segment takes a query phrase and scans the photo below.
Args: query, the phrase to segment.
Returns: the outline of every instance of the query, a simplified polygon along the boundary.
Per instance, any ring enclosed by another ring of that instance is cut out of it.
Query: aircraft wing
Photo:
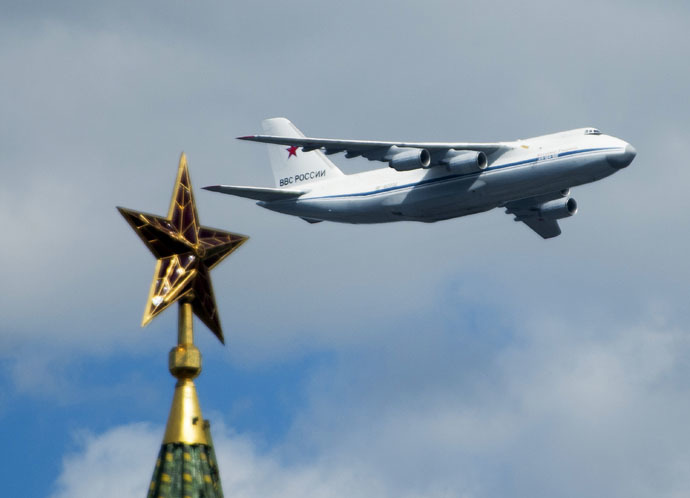
[[[203,187],[203,189],[252,199],[260,201],[264,201],[268,202],[287,199],[293,199],[307,192],[307,190],[292,190],[273,188],[242,186],[215,185]]]
[[[561,229],[556,219],[543,218],[540,214],[540,208],[544,203],[564,197],[562,191],[560,191],[550,194],[507,202],[504,205],[507,214],[512,214],[515,216],[514,220],[523,222],[543,238],[546,239],[555,237],[561,234]]]
[[[237,139],[265,143],[299,147],[305,152],[320,149],[327,155],[344,152],[347,158],[362,156],[370,160],[385,161],[390,160],[391,156],[402,151],[414,149],[424,149],[428,151],[431,157],[430,166],[441,164],[455,151],[470,151],[483,152],[488,155],[498,151],[504,152],[513,148],[505,143],[437,142],[399,142],[331,139],[303,137],[291,137],[268,135],[248,135]]]

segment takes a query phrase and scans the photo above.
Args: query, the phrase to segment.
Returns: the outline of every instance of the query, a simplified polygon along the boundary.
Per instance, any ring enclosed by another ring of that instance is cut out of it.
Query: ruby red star
[[[177,300],[184,299],[191,301],[193,311],[224,344],[224,340],[210,278],[210,270],[247,240],[246,236],[205,227],[200,225],[188,172],[186,158],[182,153],[179,165],[177,178],[167,218],[118,207],[121,213],[158,260],[141,326],[146,325],[157,315]]]

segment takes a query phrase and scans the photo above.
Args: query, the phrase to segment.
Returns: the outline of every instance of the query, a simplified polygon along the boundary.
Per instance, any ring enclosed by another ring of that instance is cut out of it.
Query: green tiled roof
[[[222,498],[223,496],[217,464],[212,446],[200,444],[168,443],[162,445],[159,454],[154,471],[148,494],[148,498]]]

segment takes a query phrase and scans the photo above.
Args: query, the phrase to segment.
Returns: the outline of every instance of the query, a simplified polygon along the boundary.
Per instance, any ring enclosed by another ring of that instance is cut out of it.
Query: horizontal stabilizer
[[[216,192],[268,202],[281,200],[292,199],[296,198],[307,192],[306,190],[290,190],[274,188],[243,186],[216,185],[203,187],[203,189]]]

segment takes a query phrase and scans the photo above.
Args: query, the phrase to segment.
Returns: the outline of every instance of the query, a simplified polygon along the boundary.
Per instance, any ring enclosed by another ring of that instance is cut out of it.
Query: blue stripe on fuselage
[[[338,194],[316,197],[310,197],[302,199],[303,201],[333,198],[356,197],[374,195],[396,190],[426,185],[434,183],[460,179],[472,176],[478,176],[483,173],[532,163],[545,162],[576,154],[582,154],[592,152],[616,149],[620,147],[606,147],[602,148],[595,148],[567,151],[558,153],[555,157],[547,159],[541,159],[537,157],[506,164],[489,167],[482,171],[462,174],[458,175],[448,175],[412,183],[401,185],[365,192],[361,192],[346,194]],[[298,202],[300,198],[290,202]]]

